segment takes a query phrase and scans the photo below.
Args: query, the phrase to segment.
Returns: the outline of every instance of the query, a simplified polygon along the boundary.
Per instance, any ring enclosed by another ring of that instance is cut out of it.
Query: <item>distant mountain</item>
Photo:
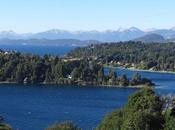
[[[72,39],[58,39],[54,40],[44,39],[15,39],[17,40],[13,39],[0,39],[0,45],[46,45],[67,46],[67,45],[72,46],[84,46],[92,44],[96,44],[100,42],[93,40],[87,40],[83,41]]]
[[[8,38],[9,39],[25,39],[29,38],[32,34],[28,33],[29,34],[19,34],[11,30],[7,31],[4,31],[0,32],[0,39]]]
[[[157,34],[162,36],[166,39],[170,39],[175,38],[175,27],[174,27],[170,29],[148,29],[144,31],[141,30],[135,27],[133,27],[126,29],[120,28],[116,30],[98,31],[92,30],[94,31],[70,31],[55,29],[49,30],[44,32],[23,34],[19,34],[12,31],[6,31],[0,32],[0,39],[8,38],[9,39],[47,39],[51,40],[60,39],[75,39],[83,41],[86,40],[95,40],[103,42],[111,42],[126,41],[136,39],[140,37],[144,36],[148,34]]]
[[[132,27],[133,28],[126,29],[121,31],[121,30],[114,31],[110,30],[104,31],[105,32],[95,31],[77,31],[73,32],[61,30],[51,30],[44,32],[38,33],[31,36],[30,38],[35,38],[40,39],[44,38],[49,39],[70,39],[87,40],[96,40],[104,42],[109,41],[107,42],[122,41],[126,41],[143,35],[145,33],[140,30],[136,28]]]
[[[134,41],[138,41],[146,43],[151,43],[154,42],[152,43],[157,42],[161,42],[161,43],[165,42],[165,40],[163,36],[156,34],[147,34],[147,35],[140,37],[134,40]]]
[[[160,29],[162,30],[156,30],[148,33],[153,33],[161,35],[166,39],[169,39],[174,37],[175,39],[175,30],[173,29],[168,29],[170,30],[164,29]]]
[[[0,38],[9,38],[16,39],[17,38],[21,36],[16,33],[12,31],[3,31],[1,32],[0,33]]]

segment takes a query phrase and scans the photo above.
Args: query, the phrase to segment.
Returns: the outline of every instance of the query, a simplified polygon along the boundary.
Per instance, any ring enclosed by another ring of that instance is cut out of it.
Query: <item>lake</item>
[[[128,96],[136,91],[138,89],[126,88],[96,88],[89,86],[90,87],[67,86],[45,85],[0,85],[0,104],[1,102],[0,110],[0,114],[5,118],[6,122],[12,125],[14,129],[23,130],[42,130],[47,127],[47,126],[56,122],[69,121],[71,120],[84,130],[89,130],[96,127],[107,113],[118,108],[120,108],[127,102]],[[173,74],[142,72],[138,71],[142,76],[152,79],[157,85],[155,89],[156,93],[162,95],[175,95],[175,75]],[[132,71],[124,69],[117,69],[118,76],[125,74],[130,78],[136,71]]]
[[[69,52],[73,49],[77,47],[78,46],[63,46],[47,45],[0,45],[0,49],[7,50],[14,50],[18,51],[22,53],[31,53],[35,55],[44,56],[46,54],[48,54],[56,56],[62,56],[68,52]]]
[[[88,130],[96,127],[100,122],[106,114],[118,108],[120,108],[127,102],[128,96],[135,92],[138,89],[126,88],[95,88],[91,86],[86,87],[72,86],[43,85],[7,85],[0,85],[0,114],[4,117],[6,122],[12,125],[15,130],[42,130],[51,124],[56,122],[71,121],[75,122],[77,125],[85,130]],[[175,95],[175,74],[155,73],[135,71],[128,70],[119,68],[121,69],[116,69],[118,77],[119,75],[126,74],[130,79],[135,72],[139,73],[143,76],[153,80],[158,86],[156,86],[155,90],[158,95]],[[30,53],[42,56],[45,54],[58,55],[63,55],[76,47],[72,46],[51,46],[17,45],[0,45],[0,49],[11,50],[16,50],[20,52],[26,53]],[[106,73],[108,71],[105,69]]]

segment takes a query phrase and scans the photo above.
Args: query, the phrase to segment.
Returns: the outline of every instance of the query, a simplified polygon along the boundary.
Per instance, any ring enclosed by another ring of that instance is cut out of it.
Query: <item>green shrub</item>
[[[106,116],[102,122],[97,128],[97,130],[159,130],[163,129],[164,120],[162,115],[162,111],[163,103],[158,96],[156,96],[153,90],[149,88],[143,88],[134,94],[130,96],[128,102],[124,107],[123,109],[115,111],[112,113]]]
[[[0,124],[0,130],[12,130],[12,129],[9,125],[5,124]]]
[[[57,123],[50,126],[45,130],[81,130],[79,129],[71,122],[66,122],[64,123],[57,124],[59,123]]]

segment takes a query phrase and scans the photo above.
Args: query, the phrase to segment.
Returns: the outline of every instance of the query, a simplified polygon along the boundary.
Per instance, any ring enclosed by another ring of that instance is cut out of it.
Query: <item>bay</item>
[[[0,87],[0,112],[7,122],[12,125],[14,129],[23,130],[42,130],[51,124],[56,122],[71,121],[75,122],[79,127],[83,128],[83,130],[89,130],[96,127],[100,122],[106,114],[116,109],[122,108],[127,101],[128,96],[138,90],[134,88],[115,88],[95,87],[89,86],[85,87],[75,86],[69,86],[47,85],[11,85],[7,84],[5,85],[1,84]],[[138,71],[134,71],[123,69],[116,69],[118,76],[125,74],[130,78],[135,73],[140,73],[144,77],[152,79],[156,84],[155,90],[158,95],[175,95],[175,75],[173,74],[145,72]]]

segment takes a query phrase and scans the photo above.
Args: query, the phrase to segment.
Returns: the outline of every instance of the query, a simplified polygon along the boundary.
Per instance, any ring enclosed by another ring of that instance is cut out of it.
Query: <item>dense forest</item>
[[[133,76],[132,80],[129,81],[126,75],[122,75],[121,77],[118,77],[115,70],[111,69],[109,70],[109,74],[105,75],[103,66],[99,64],[98,64],[94,61],[87,59],[70,59],[45,55],[44,57],[41,57],[28,54],[23,54],[16,52],[5,52],[1,50],[0,55],[0,82],[3,83],[28,83],[33,84],[37,83],[60,84],[69,84],[84,85],[107,86],[113,86],[111,85],[120,86],[125,86],[148,85],[150,86],[154,84],[148,79],[144,78],[143,77],[142,79],[140,75],[136,74]]]
[[[131,67],[139,69],[151,70],[160,71],[175,71],[175,43],[147,43],[135,42],[129,41],[129,42],[109,43],[100,44],[96,45],[91,45],[87,47],[82,48],[78,48],[74,50],[67,55],[70,57],[76,57],[83,58],[88,57],[99,62],[103,64],[106,64],[114,66]]]

